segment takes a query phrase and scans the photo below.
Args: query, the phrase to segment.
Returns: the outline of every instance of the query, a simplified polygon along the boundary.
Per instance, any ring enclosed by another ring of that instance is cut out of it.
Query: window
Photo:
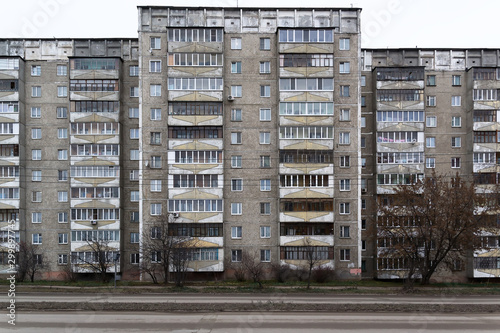
[[[58,181],[67,181],[68,179],[68,170],[58,170]]]
[[[350,238],[350,226],[340,226],[340,238]]]
[[[260,96],[263,97],[270,97],[271,95],[271,89],[270,85],[261,85],[260,88]]]
[[[339,135],[339,144],[350,144],[350,133],[348,132],[340,132]]]
[[[241,239],[242,237],[242,227],[240,226],[234,226],[236,227],[231,227],[231,238],[234,239]]]
[[[238,155],[235,155],[231,156],[231,167],[234,168],[241,168],[242,162],[242,156]]]
[[[138,202],[139,200],[139,191],[131,191],[131,202]]]
[[[39,65],[32,65],[31,68],[31,76],[40,76],[41,74],[41,66]]]
[[[231,179],[231,191],[242,191],[243,189],[243,179]]]
[[[367,206],[366,203],[366,199],[362,199],[361,202],[361,209],[365,210]],[[365,189],[367,188],[365,187],[364,187]]]
[[[260,167],[263,168],[270,168],[271,166],[271,160],[270,156],[266,155],[261,155],[260,158]]]
[[[361,105],[362,107],[366,107],[366,98],[365,96],[361,96]]]
[[[68,158],[68,150],[64,149],[59,149],[58,152],[58,160],[67,160]]]
[[[363,240],[361,242],[361,247],[362,251],[366,251],[366,242],[367,241]]]
[[[270,66],[271,66],[269,61],[262,61],[264,62],[260,62],[260,73],[263,74],[271,73],[271,69]]]
[[[426,126],[429,127],[436,127],[437,125],[437,117],[435,116],[427,116],[426,119]]]
[[[151,180],[150,186],[151,190],[151,192],[161,192],[162,190],[162,180]]]
[[[426,147],[431,148],[435,148],[436,146],[436,142],[435,137],[427,137],[426,140]]]
[[[33,191],[32,194],[32,202],[41,202],[42,200],[42,192],[40,191]]]
[[[130,180],[133,181],[138,181],[139,179],[139,170],[131,170],[130,173]]]
[[[270,38],[260,38],[260,50],[270,50]]]
[[[341,249],[340,252],[340,261],[350,261],[350,249]]]
[[[260,121],[270,121],[271,119],[271,109],[260,109]]]
[[[32,223],[41,223],[42,221],[42,213],[40,212],[33,212],[32,215]]]
[[[350,63],[348,62],[340,62],[339,65],[339,73],[350,73]]]
[[[435,86],[436,84],[436,76],[434,75],[427,75],[427,86]]]
[[[159,84],[151,84],[150,87],[150,96],[155,97],[161,96],[161,85]]]
[[[133,232],[131,232],[130,235],[130,243],[136,244],[134,243],[139,243],[139,233]]]
[[[68,254],[58,254],[58,264],[60,265],[64,265],[68,264]]]
[[[350,165],[350,156],[340,156],[340,167],[349,167]]]
[[[153,49],[161,49],[161,41],[160,37],[151,37],[150,40],[150,48]]]
[[[461,117],[459,116],[453,116],[452,119],[452,127],[461,127]]]
[[[343,97],[349,97],[350,95],[350,91],[349,93],[350,86],[348,85],[341,85],[340,88],[340,96]]]
[[[139,222],[139,212],[137,211],[132,211],[130,214],[130,222]]]
[[[41,97],[41,86],[32,86],[32,92],[31,97]]]
[[[161,215],[162,210],[162,206],[161,203],[152,203],[154,204],[150,204],[150,215],[154,216]]]
[[[57,65],[57,76],[67,76],[67,65]]]
[[[131,108],[133,107],[129,108],[129,118],[139,118],[139,108]]]
[[[339,41],[339,50],[350,50],[350,39],[348,38],[340,38]]]
[[[151,60],[149,63],[149,72],[152,73],[160,73],[161,71],[161,60]]]
[[[32,152],[32,160],[41,160],[41,150],[39,149],[33,149]]]
[[[460,86],[461,84],[461,76],[459,75],[453,75],[452,78],[452,85],[455,86]]]
[[[350,203],[340,203],[339,206],[340,214],[345,215],[350,214]]]
[[[426,157],[426,168],[435,168],[435,158],[428,157],[427,159]]]
[[[139,150],[131,149],[130,152],[130,160],[139,160]]]
[[[242,86],[240,85],[234,85],[236,86],[231,86],[231,96],[234,97],[242,97]]]
[[[35,233],[37,234],[32,234],[32,244],[38,244],[36,245],[42,244],[42,234],[40,233]]]
[[[231,49],[238,49],[238,50],[242,48],[242,39],[240,38],[231,38]]]
[[[42,137],[42,132],[41,128],[33,128],[31,132],[32,132],[32,139],[41,139]]]
[[[461,96],[452,96],[451,105],[454,106],[461,106]]]
[[[58,191],[58,202],[67,202],[68,200],[68,192],[66,191]]]
[[[270,215],[271,211],[270,210],[270,202],[264,202],[260,203],[260,214],[263,215]]]
[[[451,144],[453,148],[457,148],[461,147],[461,137],[452,137],[451,140]]]
[[[139,253],[134,253],[130,254],[130,264],[139,264],[140,257]]]
[[[242,110],[240,109],[232,109],[231,112],[231,121],[242,121]]]
[[[367,220],[363,219],[361,221],[361,228],[362,230],[366,230],[366,221]]]
[[[451,159],[451,168],[460,168],[461,166],[461,158],[459,157],[454,157],[452,158]]]
[[[57,96],[60,97],[67,97],[67,86],[58,86],[57,89]]]
[[[232,132],[231,135],[231,144],[241,144],[242,142],[242,136],[241,132]]]
[[[150,119],[154,121],[161,120],[161,109],[157,108],[154,108],[150,110]]]
[[[271,227],[269,226],[261,226],[260,229],[260,238],[270,238],[271,236]]]
[[[366,148],[366,137],[361,137],[361,139],[360,144],[361,148]]]
[[[231,73],[241,73],[241,61],[234,61],[232,62],[231,63]]]
[[[426,99],[427,103],[426,101],[427,106],[433,107],[436,106],[436,96],[427,96]]]
[[[260,181],[260,191],[270,191],[271,189],[271,180],[269,179],[263,179],[261,180]]]
[[[350,121],[350,110],[348,109],[341,109],[339,115],[340,121]]]
[[[361,83],[360,83],[362,87],[365,87],[366,85],[366,76],[362,75],[361,78]]]
[[[260,144],[270,144],[270,132],[260,132]]]
[[[129,65],[129,76],[132,77],[138,77],[139,75],[139,66],[135,65],[131,65],[130,67]]]
[[[68,234],[66,233],[58,233],[58,244],[68,244]]]
[[[340,182],[340,191],[350,191],[351,189],[351,184],[350,179],[341,179]]]
[[[130,97],[139,97],[139,87],[130,87]]]
[[[270,262],[271,260],[271,250],[267,249],[262,249],[264,250],[260,250],[260,261],[263,262]]]
[[[64,119],[67,118],[67,107],[57,107],[56,112],[56,117],[60,119]]]
[[[361,158],[361,167],[364,168],[366,167],[366,158]]]
[[[242,203],[231,203],[231,215],[241,215],[242,213]]]
[[[161,168],[162,166],[161,156],[151,156],[151,168]]]
[[[63,139],[67,138],[67,134],[68,132],[67,128],[58,128],[58,139]]]
[[[242,258],[242,250],[231,250],[231,261],[234,262],[241,262]]]
[[[41,108],[39,107],[31,107],[31,118],[41,118]]]
[[[366,117],[362,116],[364,117],[361,117],[360,122],[360,126],[363,128],[367,127],[366,126]]]
[[[33,170],[32,173],[32,181],[37,181],[37,182],[41,181],[42,177],[42,171],[40,170]]]
[[[130,139],[139,139],[139,128],[133,128],[131,129],[130,130]]]
[[[154,251],[152,252],[151,253],[151,262],[154,263],[160,263],[161,261],[161,251]]]

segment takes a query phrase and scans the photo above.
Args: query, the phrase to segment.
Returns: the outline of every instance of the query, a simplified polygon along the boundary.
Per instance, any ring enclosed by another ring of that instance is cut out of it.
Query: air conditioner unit
[[[91,220],[91,224],[94,225],[98,224],[97,223],[97,220]]]
[[[234,99],[235,98],[231,95],[229,95],[227,99],[229,100],[227,101],[233,101]]]
[[[178,218],[179,217],[179,213],[174,213],[172,214],[173,218]]]
[[[366,188],[362,188],[361,191],[363,193],[367,193],[367,189]]]

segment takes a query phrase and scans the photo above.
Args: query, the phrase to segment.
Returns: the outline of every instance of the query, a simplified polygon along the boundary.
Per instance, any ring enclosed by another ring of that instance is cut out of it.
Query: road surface
[[[353,314],[309,313],[284,312],[280,313],[246,313],[242,312],[234,313],[205,313],[183,314],[168,314],[145,312],[104,312],[100,313],[79,311],[77,312],[22,312],[17,314],[16,332],[82,333],[87,332],[159,332],[182,333],[302,333],[344,332],[383,333],[403,333],[458,332],[462,333],[479,332],[498,332],[500,325],[500,314],[430,314],[426,313],[412,314],[359,313]],[[0,332],[9,332],[6,322],[1,322],[0,327]]]
[[[319,294],[215,294],[171,294],[167,293],[157,294],[153,293],[135,294],[84,293],[56,293],[42,292],[40,293],[16,293],[16,302],[20,303],[35,302],[80,302],[103,303],[203,303],[218,304],[227,303],[248,304],[254,302],[272,302],[302,304],[495,304],[500,305],[500,296],[496,295],[492,296],[485,295],[479,296],[465,296],[443,295],[430,296],[398,295],[341,295]],[[1,294],[0,302],[8,302],[7,294]]]

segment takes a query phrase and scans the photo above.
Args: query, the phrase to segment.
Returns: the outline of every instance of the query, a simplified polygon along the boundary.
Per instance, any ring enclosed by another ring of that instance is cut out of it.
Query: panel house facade
[[[193,254],[187,268],[192,279],[234,278],[233,270],[247,256],[262,262],[270,274],[273,265],[286,264],[295,269],[305,266],[311,253],[321,266],[331,268],[340,279],[397,279],[405,277],[405,268],[400,261],[381,255],[390,242],[377,238],[377,205],[390,201],[394,186],[426,177],[434,171],[474,179],[480,192],[491,193],[498,182],[498,101],[500,57],[497,49],[360,49],[360,8],[235,8],[140,6],[138,39],[0,39],[0,271],[7,272],[8,223],[13,220],[15,241],[36,245],[44,279],[63,279],[69,268],[82,275],[91,272],[95,242],[105,247],[107,272],[120,271],[124,279],[149,279],[144,272],[144,247],[151,235],[147,230],[160,223],[166,223],[172,236],[184,237]],[[496,278],[500,276],[499,233],[493,228],[480,234],[485,249],[472,253],[450,269],[440,269],[436,279]],[[162,257],[146,258],[159,266]]]

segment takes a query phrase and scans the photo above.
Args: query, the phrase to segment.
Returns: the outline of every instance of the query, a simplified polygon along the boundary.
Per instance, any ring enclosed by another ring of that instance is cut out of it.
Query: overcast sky
[[[497,17],[500,12],[500,1],[494,0],[316,0],[306,2],[312,7],[348,7],[352,6],[362,8],[362,48],[406,47],[433,48],[500,48],[500,41]],[[267,7],[265,6],[294,8],[304,5],[304,0],[188,0],[178,1],[156,0],[3,0],[1,6],[3,15],[0,21],[0,38],[104,38],[117,37],[132,38],[137,37],[137,5],[192,6],[214,6],[235,7],[237,3],[241,7]]]

